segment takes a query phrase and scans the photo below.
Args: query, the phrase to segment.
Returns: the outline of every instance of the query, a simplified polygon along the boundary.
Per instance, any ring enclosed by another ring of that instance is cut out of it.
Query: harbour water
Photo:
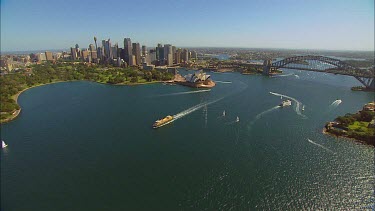
[[[248,210],[357,209],[374,204],[374,148],[346,139],[336,138],[322,134],[324,124],[338,116],[357,111],[366,103],[373,100],[373,93],[351,91],[350,87],[360,84],[352,77],[312,72],[285,70],[284,75],[270,78],[256,75],[242,75],[238,73],[211,73],[212,79],[228,83],[218,83],[211,91],[193,92],[198,90],[189,87],[154,84],[138,86],[113,86],[87,82],[71,82],[52,84],[27,90],[18,98],[23,111],[17,119],[1,126],[1,137],[9,146],[1,151],[1,210],[206,210]],[[156,130],[151,128],[153,122],[168,115],[179,115],[174,122]],[[275,108],[285,98],[293,98],[291,107]],[[332,104],[337,99],[343,100],[340,104]],[[235,121],[238,115],[240,122]]]

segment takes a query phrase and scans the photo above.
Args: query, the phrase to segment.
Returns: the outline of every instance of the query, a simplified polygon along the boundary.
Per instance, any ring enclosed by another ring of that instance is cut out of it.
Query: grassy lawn
[[[348,126],[349,130],[352,130],[360,132],[367,132],[368,130],[368,126],[369,122],[357,121],[354,122],[354,123]]]

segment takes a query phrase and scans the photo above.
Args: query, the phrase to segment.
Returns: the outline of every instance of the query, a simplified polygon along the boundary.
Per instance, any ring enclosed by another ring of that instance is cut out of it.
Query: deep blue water
[[[85,82],[71,82],[52,84],[27,90],[18,98],[23,111],[16,120],[1,126],[1,136],[9,146],[1,151],[1,210],[226,210],[252,210],[357,209],[374,203],[373,187],[374,181],[374,148],[346,139],[338,139],[322,134],[324,124],[338,116],[361,109],[363,104],[373,100],[373,93],[351,91],[350,87],[360,84],[352,77],[311,72],[285,70],[283,75],[271,78],[233,73],[209,73],[218,84],[211,91],[190,93],[198,90],[186,87],[157,84],[137,86],[114,86]],[[156,119],[177,114],[181,118],[155,131],[151,126]],[[283,99],[269,92],[286,95],[295,99],[291,107],[275,108]],[[343,102],[337,106],[330,105],[338,98]],[[298,103],[305,106],[305,112],[296,107]],[[240,122],[233,122],[238,115]],[[226,117],[221,116],[225,109]]]

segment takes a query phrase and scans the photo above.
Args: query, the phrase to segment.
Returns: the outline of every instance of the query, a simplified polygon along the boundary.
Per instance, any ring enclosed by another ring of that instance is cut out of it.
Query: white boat
[[[8,146],[2,139],[2,148],[4,148]]]
[[[291,106],[291,101],[289,100],[284,100],[286,101],[282,101],[281,105],[280,103],[279,105],[280,107]]]
[[[224,109],[222,116],[225,117],[226,114],[225,111]]]
[[[304,108],[304,104],[302,107],[302,111],[306,110]]]
[[[238,116],[237,115],[236,122],[239,122],[240,121]]]

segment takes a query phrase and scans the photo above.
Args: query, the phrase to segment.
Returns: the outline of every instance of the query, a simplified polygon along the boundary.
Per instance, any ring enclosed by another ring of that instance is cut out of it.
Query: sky
[[[78,43],[81,48],[87,48],[90,43],[94,43],[93,36],[97,37],[99,41],[110,38],[113,44],[118,42],[119,46],[123,46],[123,38],[130,37],[135,42],[151,47],[158,43],[171,44],[181,47],[230,47],[253,48],[321,49],[334,50],[374,50],[374,0],[130,0],[107,0],[103,1],[93,0],[1,0],[1,51],[16,51],[58,49],[67,49]]]

